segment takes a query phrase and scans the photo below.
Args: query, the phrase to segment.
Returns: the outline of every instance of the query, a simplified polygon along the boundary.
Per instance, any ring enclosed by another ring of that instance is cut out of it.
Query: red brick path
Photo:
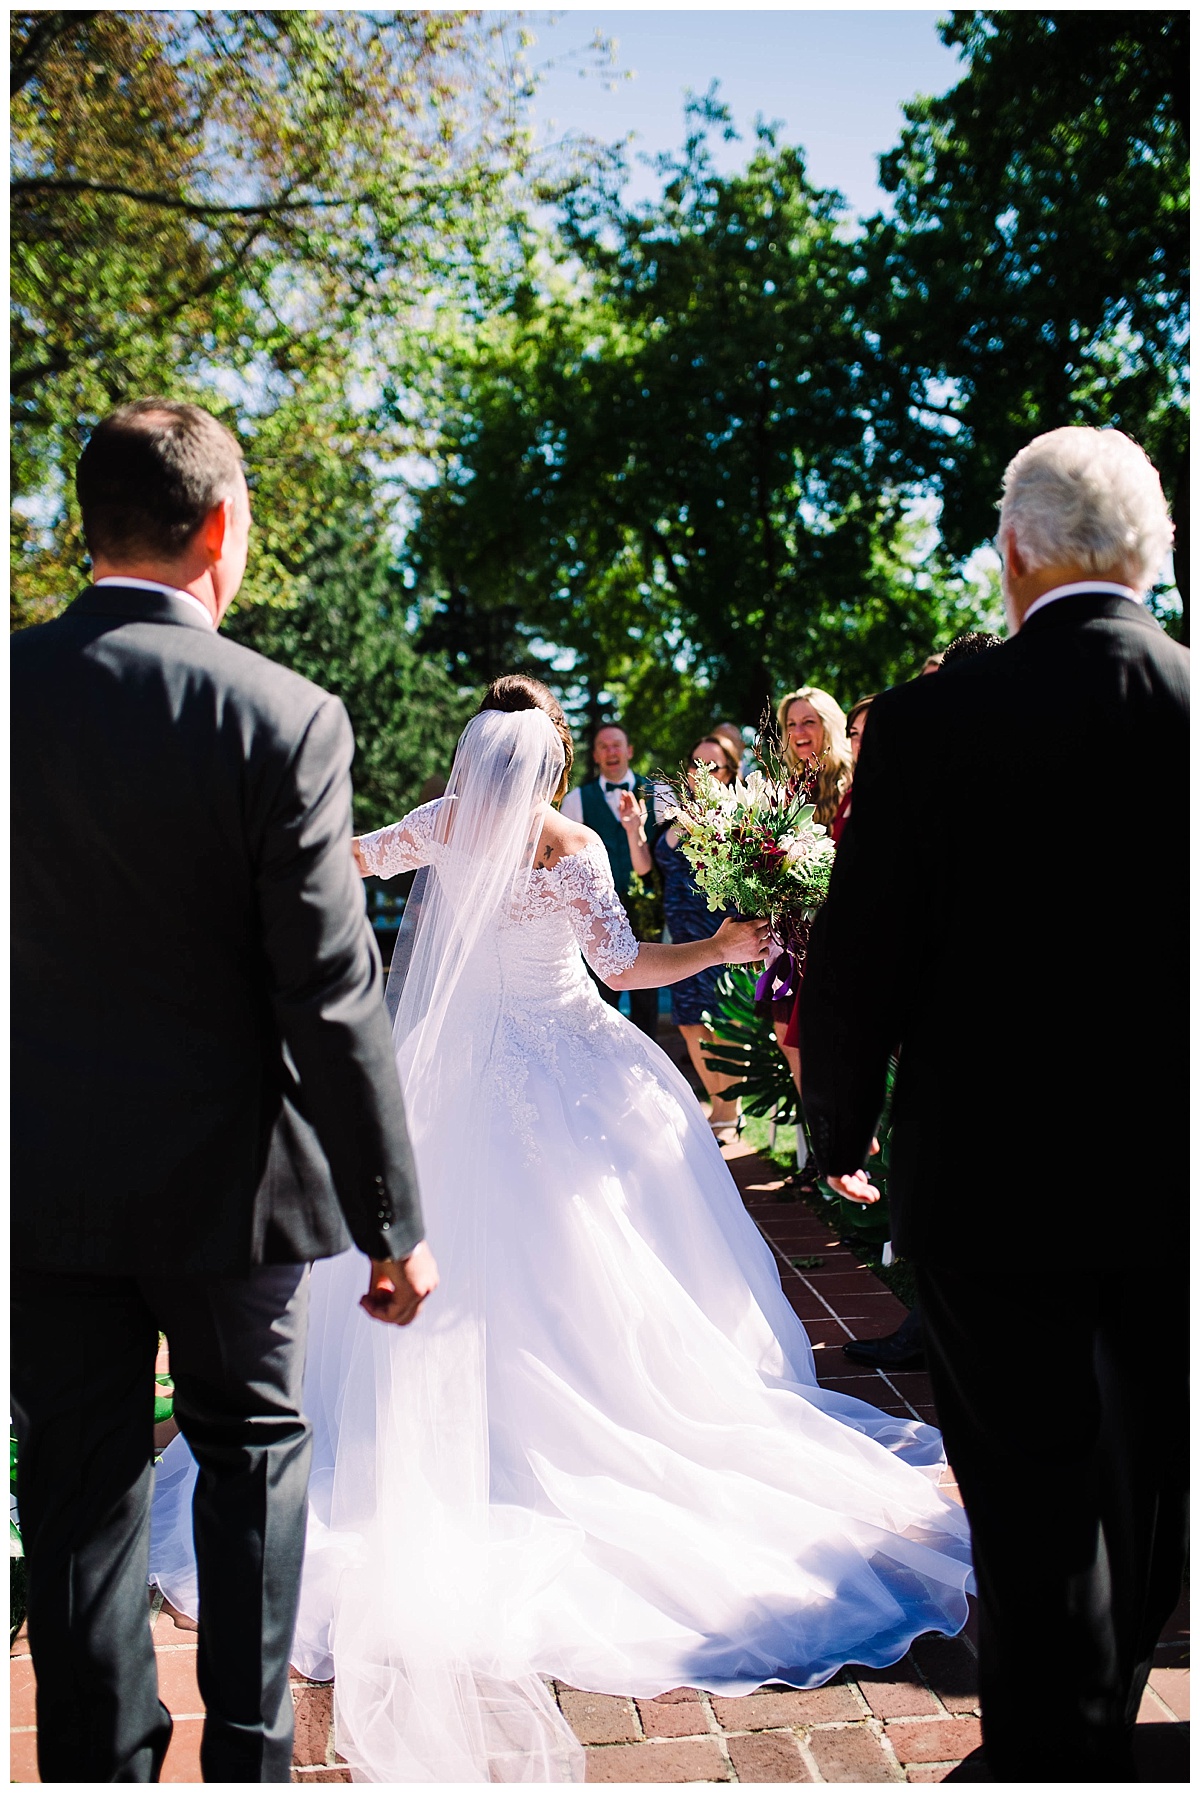
[[[897,1666],[883,1671],[848,1667],[834,1682],[813,1691],[767,1690],[737,1700],[684,1689],[645,1702],[556,1687],[561,1708],[587,1750],[589,1781],[643,1783],[703,1781],[814,1782],[938,1781],[980,1741],[971,1625],[959,1639],[923,1638]],[[936,1420],[927,1378],[921,1373],[885,1374],[853,1366],[839,1348],[847,1338],[890,1332],[904,1316],[905,1308],[802,1203],[780,1201],[779,1172],[744,1146],[725,1151],[747,1206],[779,1258],[783,1286],[812,1339],[821,1383],[856,1395],[891,1413]],[[1137,1746],[1143,1782],[1188,1781],[1188,1622],[1185,1604],[1167,1629],[1141,1710]],[[175,1718],[175,1732],[162,1779],[171,1782],[199,1781],[198,1749],[203,1710],[195,1677],[195,1629],[154,1608],[152,1616],[162,1696]],[[332,1745],[332,1689],[293,1677],[296,1728],[293,1781],[348,1781]],[[12,1780],[36,1782],[32,1664],[23,1638],[18,1638],[11,1660]],[[1054,1658],[1046,1640],[1031,1635],[1030,1701],[1054,1701]],[[791,1259],[819,1259],[797,1271]]]

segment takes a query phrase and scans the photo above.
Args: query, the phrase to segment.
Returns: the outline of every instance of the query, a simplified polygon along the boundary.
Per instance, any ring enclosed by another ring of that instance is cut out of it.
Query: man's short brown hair
[[[232,433],[200,406],[161,398],[144,398],[116,409],[96,427],[76,467],[76,487],[88,549],[93,558],[111,559],[125,554],[174,560],[185,550],[207,515],[225,498],[235,494],[242,465],[241,449]]]

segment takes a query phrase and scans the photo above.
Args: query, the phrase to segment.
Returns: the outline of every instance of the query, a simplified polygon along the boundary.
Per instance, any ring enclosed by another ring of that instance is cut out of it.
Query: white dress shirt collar
[[[1144,601],[1142,595],[1126,585],[1107,581],[1078,581],[1057,586],[1039,596],[1028,608],[1022,620],[1022,626],[1040,609],[1061,598],[1086,593],[1097,593],[1120,596],[1139,603]]]
[[[211,628],[216,627],[213,617],[203,603],[191,593],[161,582],[147,580],[135,577],[112,575],[92,582],[96,587],[113,586],[121,586],[137,589],[162,592],[193,606],[197,609]]]

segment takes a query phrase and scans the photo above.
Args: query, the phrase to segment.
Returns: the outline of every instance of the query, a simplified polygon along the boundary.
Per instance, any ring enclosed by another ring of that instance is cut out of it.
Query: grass
[[[883,1266],[880,1246],[848,1233],[842,1241],[853,1249],[863,1263],[910,1309],[916,1304],[917,1294],[912,1264],[901,1258],[894,1259],[890,1265]],[[770,1123],[766,1120],[748,1116],[743,1121],[743,1139],[759,1154],[788,1175],[795,1170],[796,1127],[791,1124],[778,1126],[772,1144]],[[829,1205],[820,1194],[798,1196],[812,1211],[828,1222],[830,1218]]]

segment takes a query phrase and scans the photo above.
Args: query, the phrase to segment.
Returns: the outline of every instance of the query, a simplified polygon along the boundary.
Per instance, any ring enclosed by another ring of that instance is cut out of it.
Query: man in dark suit
[[[632,771],[633,748],[624,728],[615,722],[599,726],[592,738],[592,756],[597,776],[567,793],[561,807],[564,816],[592,828],[604,842],[618,895],[624,902],[628,895],[633,869],[630,835],[643,837],[651,853],[659,831],[652,783]],[[652,1039],[657,1037],[659,993],[657,988],[630,992],[630,1020]],[[618,1006],[620,994],[596,979],[602,997],[612,1006]],[[661,934],[661,925],[657,933],[645,936],[656,941]],[[634,926],[640,939],[643,932]]]
[[[875,699],[827,905],[813,930],[800,1009],[804,1103],[820,1164],[840,1194],[874,1200],[865,1166],[890,1052],[898,1046],[889,1189],[896,1247],[915,1264],[930,1373],[948,1451],[972,1524],[979,1599],[983,1753],[951,1778],[1069,1781],[1134,1779],[1130,1737],[1156,1640],[1179,1595],[1184,1551],[1187,1407],[1187,658],[1138,601],[1165,562],[1172,531],[1156,473],[1140,449],[1118,432],[1064,428],[1033,441],[1007,469],[998,541],[1012,638],[993,652]],[[940,773],[935,803],[911,809],[912,768],[934,756]],[[1053,1698],[1030,1699],[1028,1678],[1046,1650],[1054,1657]],[[1136,1141],[1136,1181],[1114,1154],[1113,1138]]]
[[[437,1281],[422,1222],[374,948],[350,851],[352,734],[342,705],[311,684],[216,634],[244,570],[251,513],[236,440],[203,410],[146,399],[117,411],[97,428],[78,465],[77,486],[95,581],[59,618],[14,637],[12,685],[14,927],[12,1157],[13,1383],[41,1778],[48,1781],[157,1780],[172,1728],[158,1693],[146,1594],[155,1360],[160,1328],[169,1338],[177,1420],[200,1466],[193,1511],[200,1600],[198,1677],[207,1712],[200,1760],[206,1780],[288,1781],[293,1737],[288,1668],[304,1542],[310,1437],[301,1409],[308,1261],[356,1245],[374,1261],[364,1307],[377,1318],[406,1324]],[[75,893],[87,891],[82,931]]]

